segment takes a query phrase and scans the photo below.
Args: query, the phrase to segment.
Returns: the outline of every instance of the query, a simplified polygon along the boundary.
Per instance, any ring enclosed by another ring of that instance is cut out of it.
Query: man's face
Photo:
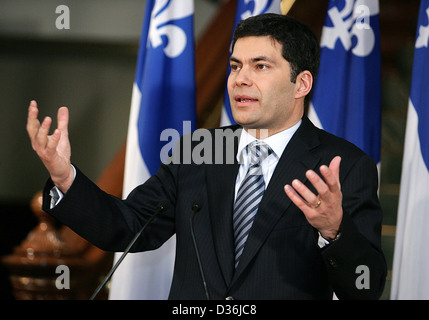
[[[290,81],[290,64],[283,58],[281,44],[267,36],[258,37],[252,36],[238,39],[236,43],[230,60],[231,70],[227,85],[232,111],[235,121],[246,129],[267,129],[269,136],[292,126],[303,116],[303,104],[297,103],[295,97],[296,85]]]

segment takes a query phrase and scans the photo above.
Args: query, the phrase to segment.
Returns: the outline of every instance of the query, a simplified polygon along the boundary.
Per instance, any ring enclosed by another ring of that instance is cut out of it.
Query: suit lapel
[[[316,129],[305,116],[303,122],[288,144],[279,161],[274,172],[260,205],[247,241],[245,249],[240,259],[240,262],[234,275],[233,282],[239,277],[242,272],[253,258],[277,222],[285,213],[291,202],[284,192],[284,184],[290,184],[295,177],[305,183],[306,181],[305,172],[309,169],[315,169],[321,159],[310,151],[319,144],[319,141]]]
[[[234,243],[232,225],[232,211],[234,198],[236,177],[238,172],[239,166],[235,156],[238,148],[238,137],[240,136],[241,128],[234,135],[234,139],[227,138],[226,144],[215,138],[214,145],[215,149],[213,155],[215,152],[216,148],[222,148],[224,156],[222,161],[227,164],[217,164],[207,165],[206,173],[208,197],[212,230],[217,257],[224,277],[225,283],[230,284],[234,270]],[[233,155],[233,161],[229,158],[225,158],[232,149],[234,150]],[[240,127],[237,126],[231,129],[235,130]]]

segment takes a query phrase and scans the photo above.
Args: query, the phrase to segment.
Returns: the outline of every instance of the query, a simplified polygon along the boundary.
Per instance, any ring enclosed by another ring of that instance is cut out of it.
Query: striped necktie
[[[254,141],[247,146],[250,162],[247,173],[241,185],[238,190],[234,206],[233,223],[235,246],[235,267],[237,267],[241,255],[242,255],[247,238],[252,225],[255,214],[257,213],[259,204],[263,196],[265,189],[265,184],[260,163],[273,152],[271,149],[266,143],[259,141]]]

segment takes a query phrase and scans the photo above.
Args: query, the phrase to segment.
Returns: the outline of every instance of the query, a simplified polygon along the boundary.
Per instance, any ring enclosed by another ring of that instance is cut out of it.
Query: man
[[[175,233],[177,242],[176,257],[170,299],[332,299],[334,291],[339,299],[377,299],[384,289],[386,266],[380,243],[382,214],[377,196],[378,180],[376,166],[369,156],[350,143],[316,128],[304,115],[304,101],[308,98],[317,72],[319,49],[318,41],[309,28],[287,16],[270,14],[247,18],[237,26],[234,36],[228,87],[233,114],[238,125],[209,131],[213,142],[212,149],[201,151],[211,155],[205,163],[183,160],[188,156],[182,142],[167,161],[160,166],[158,173],[133,191],[126,200],[120,200],[103,192],[70,163],[70,144],[67,132],[69,117],[67,107],[58,110],[58,127],[51,136],[47,135],[52,121],[48,116],[40,125],[35,101],[30,102],[27,128],[33,147],[50,173],[50,179],[45,187],[43,209],[104,250],[123,251],[134,235],[154,213],[159,203],[166,201],[172,205],[148,226],[131,251],[151,250],[159,247]],[[200,140],[191,136],[182,139],[190,139],[194,152]],[[64,197],[59,201],[51,199],[56,189]],[[233,161],[226,159],[233,149]]]

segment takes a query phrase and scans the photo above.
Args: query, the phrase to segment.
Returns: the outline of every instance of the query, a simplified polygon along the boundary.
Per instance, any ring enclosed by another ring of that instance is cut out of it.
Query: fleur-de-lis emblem
[[[185,49],[187,42],[187,37],[185,32],[179,27],[171,23],[175,20],[181,19],[193,15],[193,0],[156,0],[151,15],[151,20],[149,29],[148,44],[153,46],[155,48],[163,44],[162,35],[168,37],[167,44],[164,49],[164,53],[170,58],[174,58],[180,55]]]
[[[241,14],[240,18],[243,19],[243,20],[251,16],[257,15],[262,13],[265,12],[266,8],[268,8],[268,5],[271,5],[272,0],[245,0],[244,3],[247,4],[253,1],[254,5],[254,8],[252,13],[250,10],[247,10]]]
[[[417,49],[425,47],[428,47],[429,37],[429,22],[427,26],[425,26],[421,25],[419,28],[419,33],[418,37],[416,41],[415,48]],[[427,8],[426,11],[427,16],[429,21],[429,8]]]
[[[371,53],[375,44],[375,37],[374,32],[371,27],[369,21],[371,15],[375,15],[379,13],[378,2],[373,0],[365,1],[358,1],[355,5],[354,0],[345,0],[345,6],[340,12],[337,7],[333,7],[327,11],[333,25],[332,27],[324,26],[321,41],[321,46],[326,47],[330,49],[334,49],[336,41],[340,40],[342,44],[347,51],[350,50],[357,56],[364,57]],[[353,37],[356,37],[357,41],[354,47],[351,49],[352,45],[352,41]]]

